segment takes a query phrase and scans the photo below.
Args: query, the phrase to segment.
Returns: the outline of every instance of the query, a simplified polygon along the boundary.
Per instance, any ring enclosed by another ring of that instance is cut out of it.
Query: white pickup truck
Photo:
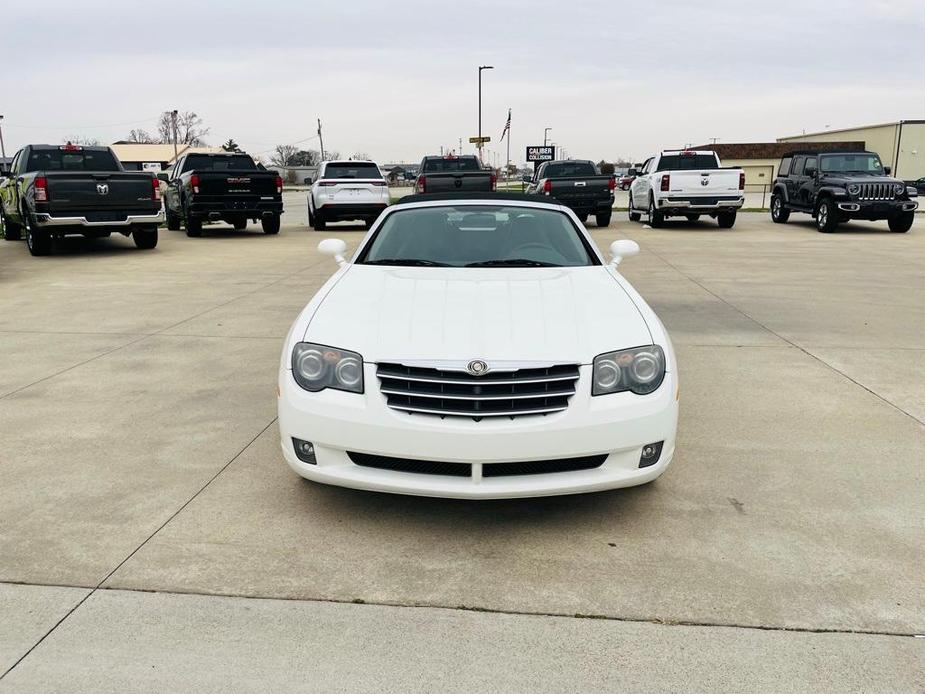
[[[629,171],[629,175],[637,176],[630,186],[629,207],[629,220],[639,222],[643,214],[647,215],[650,226],[658,229],[668,217],[683,216],[694,222],[704,213],[716,218],[720,228],[732,228],[735,222],[737,210],[744,205],[745,173],[741,168],[723,168],[719,157],[715,152],[707,150],[668,150],[654,156]]]

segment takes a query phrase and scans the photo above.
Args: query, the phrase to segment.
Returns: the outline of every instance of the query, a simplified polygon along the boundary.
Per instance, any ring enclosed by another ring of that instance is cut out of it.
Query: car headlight
[[[849,195],[858,195],[860,192],[860,184],[849,184],[847,187],[847,191]]]
[[[316,392],[329,388],[358,393],[364,393],[363,372],[363,360],[361,354],[318,344],[301,342],[295,345],[292,356],[292,369],[295,380],[305,390]]]
[[[899,183],[895,184],[894,185],[894,194],[896,195],[900,195],[904,192],[906,187],[905,184]]]
[[[663,349],[657,345],[640,347],[602,354],[594,358],[592,377],[592,396],[628,391],[638,394],[647,394],[656,390],[664,379],[666,365]]]

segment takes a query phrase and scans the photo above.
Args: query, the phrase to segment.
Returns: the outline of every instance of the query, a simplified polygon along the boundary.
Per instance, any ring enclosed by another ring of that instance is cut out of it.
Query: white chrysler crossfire
[[[616,267],[640,248],[631,240],[614,241],[610,263],[604,260],[575,214],[545,197],[486,194],[412,196],[386,210],[348,261],[343,240],[322,240],[318,250],[333,257],[340,266],[295,320],[284,345],[279,371],[279,425],[284,458],[297,474],[317,482],[369,490],[427,496],[484,499],[581,493],[645,484],[661,475],[674,454],[678,409],[677,361],[664,325]]]

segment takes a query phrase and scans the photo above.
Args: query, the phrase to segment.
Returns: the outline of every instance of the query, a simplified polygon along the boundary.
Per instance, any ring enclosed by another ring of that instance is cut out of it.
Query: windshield
[[[31,150],[25,171],[121,171],[120,166],[110,150],[84,150],[42,149],[44,150]]]
[[[689,170],[718,169],[717,157],[713,154],[675,154],[673,155],[662,155],[657,168],[658,171]]]
[[[825,155],[821,157],[821,171],[830,173],[841,172],[866,173],[880,175],[884,174],[882,164],[878,155],[871,153]]]
[[[358,264],[421,266],[478,267],[568,267],[600,265],[598,260],[579,231],[564,213],[550,210],[498,205],[474,206],[447,206],[401,210],[389,214],[358,260]]]
[[[477,171],[481,170],[476,157],[464,157],[462,158],[426,159],[424,163],[423,171],[428,172],[446,172],[469,171]]]
[[[571,162],[552,164],[547,165],[544,172],[544,176],[548,178],[598,175],[595,166],[589,162],[577,162]]]
[[[326,165],[323,177],[325,179],[336,179],[340,178],[355,179],[382,179],[383,176],[377,165],[370,163],[360,163],[348,162],[346,163],[330,163]]]
[[[190,155],[187,159],[184,165],[184,171],[211,171],[246,170],[256,170],[256,165],[251,157],[246,155],[213,156],[205,155]]]

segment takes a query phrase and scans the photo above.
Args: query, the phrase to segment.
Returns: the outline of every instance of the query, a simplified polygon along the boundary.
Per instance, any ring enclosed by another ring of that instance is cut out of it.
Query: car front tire
[[[787,222],[791,213],[785,206],[783,199],[780,195],[774,194],[771,199],[771,218],[774,223],[783,224]]]
[[[654,198],[650,198],[648,211],[649,225],[653,228],[661,228],[664,224],[665,219],[663,214],[657,213]]]
[[[909,231],[913,224],[915,216],[915,212],[911,211],[909,212],[904,212],[888,219],[888,223],[890,231],[896,233],[905,233]]]
[[[11,241],[19,241],[22,237],[22,228],[20,225],[10,221],[0,207],[0,224],[3,230],[5,239]]]
[[[839,221],[837,211],[833,202],[828,199],[823,199],[817,207],[816,220],[817,231],[824,233],[830,233],[834,231],[838,225]]]

